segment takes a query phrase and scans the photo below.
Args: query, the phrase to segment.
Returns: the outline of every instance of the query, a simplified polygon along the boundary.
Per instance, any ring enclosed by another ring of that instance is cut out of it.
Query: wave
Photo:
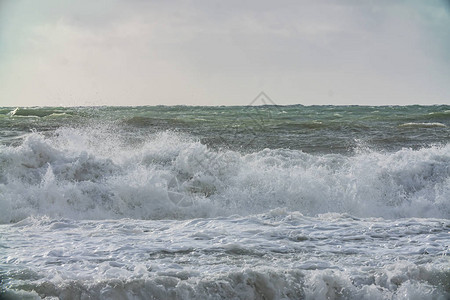
[[[42,108],[38,107],[34,108],[21,108],[17,107],[13,109],[1,109],[0,111],[0,115],[5,115],[9,117],[21,117],[38,118],[51,116],[53,117],[55,116],[68,115],[70,111],[70,109],[60,108]]]
[[[387,266],[387,268],[376,270],[373,275],[365,278],[350,268],[339,270],[322,269],[313,265],[313,270],[283,269],[265,267],[243,268],[239,271],[219,272],[202,276],[197,272],[180,270],[160,271],[150,276],[143,276],[148,271],[146,265],[140,265],[129,271],[127,279],[120,271],[111,272],[113,278],[100,280],[74,280],[63,283],[59,282],[43,282],[28,286],[22,285],[20,290],[10,290],[4,295],[11,299],[38,299],[50,297],[75,299],[84,297],[88,298],[129,299],[147,299],[151,298],[164,299],[322,299],[443,299],[449,296],[448,284],[444,282],[450,275],[448,271],[432,264],[418,266],[411,263],[401,261]],[[23,277],[37,275],[29,271],[19,276]]]
[[[311,216],[330,212],[345,213],[359,217],[375,217],[392,218],[415,217],[450,218],[450,145],[430,147],[416,150],[406,149],[390,153],[363,149],[352,155],[331,154],[325,155],[312,155],[297,150],[271,149],[245,154],[228,150],[213,150],[190,136],[172,132],[160,132],[149,136],[145,142],[131,145],[111,129],[101,128],[78,129],[70,128],[60,128],[51,136],[46,137],[38,133],[30,133],[19,146],[0,146],[0,195],[1,223],[17,222],[30,216],[41,215],[79,219],[99,219],[122,218],[145,219],[182,219],[235,214],[245,215],[259,213],[280,207]]]
[[[17,106],[16,108],[9,112],[7,115],[11,117],[15,115],[19,108]]]
[[[438,122],[424,122],[420,123],[408,122],[410,123],[405,123],[398,126],[401,127],[446,127],[446,125]]]
[[[447,110],[443,110],[431,112],[428,113],[427,117],[430,118],[437,118],[448,119],[450,116],[450,111],[448,108]]]

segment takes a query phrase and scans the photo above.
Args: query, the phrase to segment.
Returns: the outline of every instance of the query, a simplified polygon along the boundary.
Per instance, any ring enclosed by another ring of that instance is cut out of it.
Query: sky
[[[233,0],[223,1],[207,0],[203,1],[85,0],[0,0],[0,106],[165,105],[247,105],[263,90],[275,103],[281,105],[296,104],[369,105],[450,104],[450,0],[381,0],[249,1]]]

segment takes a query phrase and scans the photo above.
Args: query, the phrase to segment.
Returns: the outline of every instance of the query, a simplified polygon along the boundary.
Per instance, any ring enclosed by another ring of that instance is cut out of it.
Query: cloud
[[[0,105],[89,105],[98,104],[121,105],[188,104],[218,105],[246,104],[262,89],[282,104],[395,104],[443,102],[450,100],[450,92],[447,86],[450,78],[449,44],[450,38],[446,33],[449,25],[449,11],[443,10],[444,2],[400,1],[245,1],[170,1],[111,1],[40,1],[38,7],[35,1],[10,2],[2,9],[4,18],[1,24],[0,41],[8,41],[8,47],[0,48],[0,61],[5,67],[0,70],[0,80],[8,84],[0,86]]]

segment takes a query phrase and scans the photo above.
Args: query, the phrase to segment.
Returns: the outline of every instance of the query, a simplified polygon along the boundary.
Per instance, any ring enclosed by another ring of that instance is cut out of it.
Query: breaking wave
[[[380,217],[387,218],[420,217],[450,218],[450,145],[424,148],[417,150],[405,149],[395,152],[382,152],[363,149],[347,155],[338,154],[314,155],[295,150],[281,149],[266,149],[252,153],[243,153],[227,150],[212,150],[192,137],[172,132],[162,132],[148,136],[145,142],[130,144],[109,130],[98,128],[86,129],[60,128],[51,136],[34,133],[29,134],[19,146],[0,146],[0,218],[1,223],[17,222],[30,216],[43,215],[79,219],[100,219],[121,218],[144,219],[181,219],[236,214],[245,215],[259,213],[280,207],[312,216],[330,212],[345,213],[359,217]]]
[[[301,271],[297,270],[281,271],[268,268],[247,269],[237,272],[231,272],[225,275],[211,275],[211,277],[193,281],[185,280],[190,276],[184,272],[148,277],[143,279],[135,277],[146,270],[141,267],[136,269],[129,279],[97,280],[93,283],[73,281],[58,285],[53,283],[44,283],[36,286],[32,292],[20,291],[11,291],[9,297],[16,299],[30,298],[41,299],[39,295],[49,295],[54,297],[76,299],[82,298],[135,299],[246,299],[444,299],[448,294],[441,285],[440,277],[448,278],[449,273],[439,268],[430,266],[422,267],[409,263],[400,262],[388,266],[387,270],[381,270],[368,279],[361,278],[354,274],[349,274],[349,271],[323,270]]]
[[[426,128],[437,127],[446,127],[446,125],[438,122],[424,122],[420,123],[408,122],[410,123],[405,123],[398,126],[401,127],[422,127]]]

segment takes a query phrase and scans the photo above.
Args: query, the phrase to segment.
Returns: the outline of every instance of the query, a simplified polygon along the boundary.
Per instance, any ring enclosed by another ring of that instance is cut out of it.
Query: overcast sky
[[[173,1],[115,0],[104,1],[34,0],[0,0],[0,106],[89,105],[247,105],[260,91],[264,91],[278,104],[361,104],[366,105],[403,104],[450,104],[450,1],[438,0],[388,0],[366,1],[362,0],[266,1]]]

